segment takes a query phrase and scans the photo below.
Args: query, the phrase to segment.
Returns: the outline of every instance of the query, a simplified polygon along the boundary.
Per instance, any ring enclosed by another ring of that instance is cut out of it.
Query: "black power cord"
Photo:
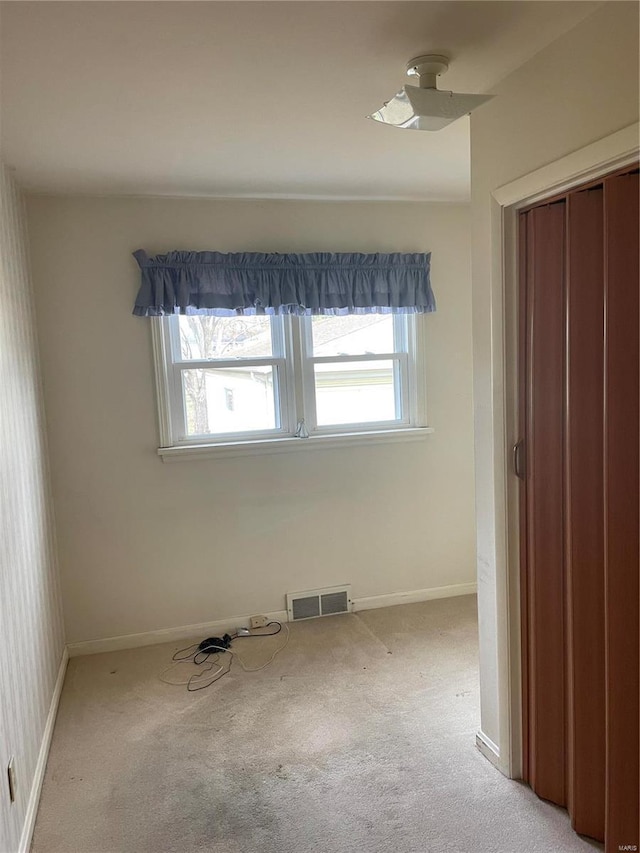
[[[193,663],[198,664],[205,663],[210,655],[215,654],[230,649],[233,638],[229,634],[225,634],[222,638],[216,637],[211,637],[204,640],[198,645],[198,650],[193,657]]]
[[[233,635],[232,639],[258,638],[263,637],[274,636],[282,631],[282,623],[275,621],[270,621],[264,627],[269,627],[273,625],[277,625],[277,630],[268,632],[250,634],[252,633],[242,634],[237,634]]]
[[[277,626],[276,630],[260,633],[235,634],[233,635],[225,634],[221,637],[209,637],[198,643],[194,643],[175,652],[171,659],[176,663],[190,661],[199,666],[205,664],[211,656],[216,656],[227,651],[231,651],[231,643],[237,639],[266,637],[278,635],[282,630],[282,623],[275,621],[269,621],[265,627]],[[229,666],[222,672],[218,671],[214,677],[204,685],[193,687],[192,682],[202,680],[205,673],[197,673],[191,676],[186,684],[188,692],[195,692],[207,688],[230,673],[233,663],[233,654],[229,654]]]

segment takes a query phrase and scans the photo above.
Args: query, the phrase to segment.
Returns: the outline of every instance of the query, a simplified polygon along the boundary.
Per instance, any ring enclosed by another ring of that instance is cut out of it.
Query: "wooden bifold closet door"
[[[639,363],[638,168],[607,177],[519,213],[520,351],[519,355],[521,452],[518,470],[520,476],[524,778],[539,796],[568,808],[575,831],[605,841],[607,853],[640,846],[639,787],[639,539]]]

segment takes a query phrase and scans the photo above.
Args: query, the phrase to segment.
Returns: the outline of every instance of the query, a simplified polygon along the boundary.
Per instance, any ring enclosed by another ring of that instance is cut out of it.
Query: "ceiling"
[[[469,192],[469,121],[467,117],[436,133],[398,130],[363,118],[403,86],[405,62],[424,52],[448,53],[452,64],[440,87],[480,94],[597,8],[598,2],[482,2],[303,2],[169,2],[8,2],[0,3],[2,155],[28,190],[49,192],[196,195],[231,197],[391,198],[425,200],[466,200]]]

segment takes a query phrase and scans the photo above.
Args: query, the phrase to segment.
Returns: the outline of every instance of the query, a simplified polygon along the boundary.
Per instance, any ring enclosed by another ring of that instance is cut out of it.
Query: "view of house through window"
[[[343,361],[344,356],[369,356],[394,352],[394,325],[392,315],[349,315],[344,317],[320,316],[311,319],[313,356],[329,359],[314,363],[314,378],[317,425],[344,424],[367,421],[393,421],[396,417],[396,399],[393,361],[383,360],[357,361]]]
[[[277,415],[274,394],[274,367],[270,364],[254,364],[243,366],[241,359],[270,358],[273,354],[271,323],[269,317],[222,317],[193,315],[179,317],[180,355],[183,361],[223,360],[238,359],[238,365],[215,368],[186,369],[181,372],[184,399],[186,435],[191,436],[277,429]]]
[[[370,314],[362,315],[298,317],[236,316],[227,317],[187,315],[162,318],[167,363],[163,366],[167,380],[173,442],[218,441],[294,435],[298,423],[303,417],[310,432],[319,434],[352,430],[361,431],[418,425],[411,401],[416,397],[410,384],[415,383],[415,317],[410,315]]]

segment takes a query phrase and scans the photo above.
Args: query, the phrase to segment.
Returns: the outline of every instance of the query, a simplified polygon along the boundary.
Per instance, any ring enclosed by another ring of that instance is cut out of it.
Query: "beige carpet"
[[[355,853],[559,853],[600,849],[572,832],[565,812],[537,799],[526,786],[506,779],[478,753],[474,741],[478,720],[476,597],[468,596],[292,624],[289,645],[268,669],[256,674],[244,673],[239,666],[212,688],[192,694],[157,679],[180,643],[74,659],[70,663],[52,745],[32,847],[34,853]],[[239,640],[233,645],[251,666],[265,661],[283,635],[266,640]]]

